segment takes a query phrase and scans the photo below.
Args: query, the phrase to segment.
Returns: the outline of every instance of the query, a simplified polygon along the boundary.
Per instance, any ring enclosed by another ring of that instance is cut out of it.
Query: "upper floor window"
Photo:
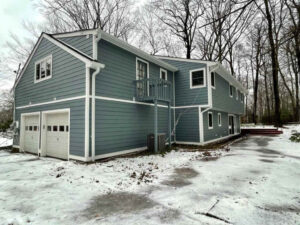
[[[221,117],[221,113],[218,113],[218,126],[222,126]]]
[[[40,82],[40,81],[48,79],[52,77],[52,55],[50,55],[40,60],[35,63],[35,82]]]
[[[211,72],[211,85],[214,89],[215,87],[215,73],[213,72]]]
[[[241,92],[240,95],[241,95],[240,97],[242,104],[244,101],[244,96]]]
[[[236,92],[236,100],[240,99],[239,98],[240,93],[238,89]]]
[[[160,69],[160,79],[166,80],[167,82],[167,71],[163,69]]]
[[[233,97],[233,86],[231,85],[229,85],[229,91],[230,97]]]
[[[204,87],[205,85],[205,78],[204,67],[203,69],[199,69],[191,71],[190,72],[190,88],[197,88]]]
[[[213,129],[213,116],[212,112],[208,112],[208,127],[209,129]]]

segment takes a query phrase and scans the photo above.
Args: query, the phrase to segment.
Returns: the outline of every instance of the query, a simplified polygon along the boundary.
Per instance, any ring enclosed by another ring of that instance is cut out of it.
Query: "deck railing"
[[[147,102],[156,100],[161,101],[165,101],[169,102],[171,101],[172,91],[172,87],[171,82],[161,79],[154,79],[148,78],[146,79],[138,80],[134,81],[135,89],[135,94],[136,100],[141,101],[147,101]]]

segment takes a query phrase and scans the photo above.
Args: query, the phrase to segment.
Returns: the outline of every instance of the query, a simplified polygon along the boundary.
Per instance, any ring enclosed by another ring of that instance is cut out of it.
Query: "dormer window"
[[[40,60],[35,63],[35,83],[48,79],[52,77],[52,55],[50,55]]]
[[[213,72],[211,72],[211,85],[214,89],[215,87],[215,73]]]

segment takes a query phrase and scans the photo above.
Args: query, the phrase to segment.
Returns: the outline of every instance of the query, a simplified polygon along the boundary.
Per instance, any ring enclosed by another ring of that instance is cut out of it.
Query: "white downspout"
[[[95,81],[96,83],[96,77],[99,73],[101,68],[102,67],[98,66],[92,75],[92,123],[92,131],[91,129],[92,135],[92,161],[95,161],[95,125],[96,121],[95,110],[95,92],[96,86]],[[99,30],[97,30],[97,32],[93,37],[93,56],[94,60],[98,60],[98,43],[101,38],[101,35]],[[104,66],[103,67],[104,69]]]
[[[92,132],[92,161],[95,161],[95,121],[96,123],[95,118],[95,85],[96,75],[99,74],[100,70],[100,66],[93,72],[92,77]]]

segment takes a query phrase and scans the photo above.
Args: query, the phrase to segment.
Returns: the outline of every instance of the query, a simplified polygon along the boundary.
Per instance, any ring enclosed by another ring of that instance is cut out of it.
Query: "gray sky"
[[[35,10],[34,3],[38,0],[1,0],[0,7],[0,54],[3,55],[7,50],[5,46],[7,41],[9,40],[10,36],[9,37],[10,32],[16,33],[20,38],[25,37],[29,34],[22,28],[22,20],[37,21],[42,20],[42,16],[38,12],[36,8]],[[0,91],[11,88],[13,84],[13,78],[6,74],[0,74]]]

